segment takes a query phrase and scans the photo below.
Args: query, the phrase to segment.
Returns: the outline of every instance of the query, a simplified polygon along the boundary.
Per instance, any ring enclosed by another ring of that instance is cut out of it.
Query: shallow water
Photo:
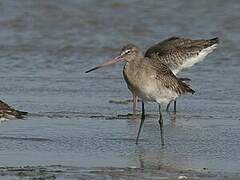
[[[80,175],[68,177],[69,179],[83,176],[87,179],[108,176],[116,168],[118,172],[123,169],[125,177],[118,174],[120,178],[175,177],[185,170],[188,177],[193,177],[207,174],[204,179],[210,178],[239,177],[240,165],[240,108],[239,52],[240,4],[237,0],[230,3],[222,0],[214,1],[182,1],[172,0],[167,2],[147,1],[140,2],[136,1],[83,1],[72,0],[44,1],[40,0],[32,1],[2,0],[0,4],[0,70],[1,86],[0,90],[1,98],[18,109],[30,112],[29,116],[23,120],[14,120],[0,123],[0,161],[2,167],[32,166],[36,168],[40,165],[48,169],[50,165],[60,165],[64,168],[69,166],[78,169]],[[156,104],[148,103],[146,109],[148,114],[138,147],[134,144],[140,118],[133,119],[125,115],[131,112],[131,103],[117,103],[120,101],[129,99],[130,95],[122,76],[122,65],[118,65],[85,75],[84,71],[119,53],[122,46],[129,42],[135,43],[143,50],[153,44],[170,36],[182,36],[196,38],[209,38],[217,36],[222,40],[219,48],[210,55],[204,61],[187,70],[180,73],[181,77],[188,77],[192,79],[191,84],[196,93],[192,96],[185,96],[178,100],[178,111],[176,115],[163,113],[166,145],[163,149],[160,144],[157,110]],[[84,170],[93,172],[94,176],[84,176]],[[105,173],[95,173],[95,168],[104,169]],[[138,169],[131,174],[127,168]],[[144,169],[144,173],[139,173],[139,169]],[[63,170],[65,175],[69,171]]]

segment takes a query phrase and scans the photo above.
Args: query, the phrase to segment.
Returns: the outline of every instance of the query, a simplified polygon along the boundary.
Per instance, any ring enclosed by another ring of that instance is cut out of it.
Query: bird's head
[[[141,55],[141,53],[138,47],[132,44],[129,44],[123,47],[121,52],[120,55],[123,59],[124,58],[125,61],[129,62],[135,59]]]
[[[129,44],[123,47],[121,52],[120,55],[113,58],[100,65],[85,72],[86,73],[88,73],[97,69],[108,66],[114,64],[118,62],[125,61],[129,62],[132,61],[141,56],[141,53],[138,47],[132,44]]]

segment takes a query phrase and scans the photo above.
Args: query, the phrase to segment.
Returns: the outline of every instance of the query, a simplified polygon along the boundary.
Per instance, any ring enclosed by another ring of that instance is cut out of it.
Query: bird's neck
[[[138,57],[131,61],[127,61],[125,65],[124,66],[123,71],[125,79],[127,78],[128,79],[132,79],[130,80],[134,81],[135,77],[136,79],[137,73],[142,69],[140,68],[142,63],[141,61],[143,60],[143,57]]]
[[[123,71],[123,75],[129,89],[133,94],[134,92],[134,88],[135,90],[137,86],[138,87],[139,78],[139,74],[141,74],[141,68],[143,57],[142,58],[138,58],[133,60],[134,61],[126,62],[126,64],[124,66]]]
[[[133,59],[130,61],[126,61],[124,68],[124,71],[129,72],[127,73],[133,74],[137,72],[138,71],[138,67],[141,63],[141,61],[143,57],[139,56],[140,57],[137,57]]]

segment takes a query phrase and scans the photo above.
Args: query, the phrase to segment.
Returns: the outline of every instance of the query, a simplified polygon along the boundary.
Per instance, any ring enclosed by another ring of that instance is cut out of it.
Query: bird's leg
[[[134,93],[133,95],[133,115],[136,115],[137,108],[138,98]]]
[[[143,123],[144,123],[145,117],[144,103],[143,99],[142,102],[142,109],[141,120],[140,125],[137,136],[136,140],[136,144],[138,144],[138,142],[139,138]]]
[[[161,106],[159,103],[159,119],[160,131],[161,143],[163,147],[164,145],[164,138],[163,133],[164,135],[163,130],[163,121],[161,111]]]
[[[169,108],[172,102],[172,99],[168,104],[166,108],[166,111],[169,112]]]
[[[176,113],[176,98],[175,100],[171,100],[168,104],[166,108],[166,110],[169,114],[169,108],[172,102],[174,101],[174,113]]]
[[[176,113],[176,98],[174,101],[174,113]]]

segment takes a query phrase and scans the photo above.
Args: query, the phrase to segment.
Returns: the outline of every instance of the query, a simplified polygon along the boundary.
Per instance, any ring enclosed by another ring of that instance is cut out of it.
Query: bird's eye
[[[126,54],[130,54],[131,51],[130,50],[126,50],[125,53]]]

